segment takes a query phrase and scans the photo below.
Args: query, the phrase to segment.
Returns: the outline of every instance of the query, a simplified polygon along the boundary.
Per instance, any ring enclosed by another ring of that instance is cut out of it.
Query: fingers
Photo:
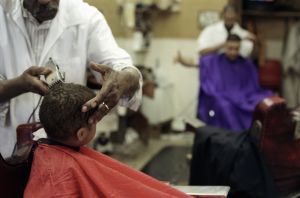
[[[37,93],[41,95],[44,95],[48,90],[48,86],[46,85],[47,84],[37,78],[33,78],[32,80],[33,92]]]
[[[105,102],[103,102],[98,106],[98,110],[94,113],[91,116],[88,121],[89,124],[95,124],[101,120],[104,116],[108,114],[111,109]]]
[[[120,96],[118,93],[117,89],[116,89],[112,87],[111,88],[107,88],[107,90],[111,90],[103,94],[102,92],[103,96],[103,99],[99,99],[99,95],[89,101],[83,106],[82,111],[85,112],[86,112],[93,108],[97,108],[98,105],[98,110],[90,117],[88,122],[91,124],[99,122],[105,115],[109,113],[111,109],[115,107],[117,105],[120,98]]]
[[[53,72],[51,69],[47,68],[42,68],[45,70],[41,71],[40,75],[45,75],[46,76]]]
[[[27,73],[33,76],[47,75],[51,73],[53,71],[50,69],[45,67],[41,67],[34,66],[30,67],[27,71]]]
[[[117,105],[119,101],[120,97],[120,96],[117,90],[113,89],[113,90],[109,92],[107,96],[105,97],[105,101],[104,99],[106,105],[111,109]]]
[[[98,122],[114,108],[118,102],[116,102],[112,103],[111,100],[108,99],[107,101],[109,102],[103,102],[98,106],[98,110],[90,117],[88,121],[90,125],[91,124],[96,124]]]
[[[118,94],[120,92],[118,83],[116,83],[118,78],[117,79],[118,73],[116,72],[111,68],[107,66],[99,64],[91,63],[90,66],[91,69],[102,74],[104,80],[103,83],[101,90],[99,91],[95,97],[85,103],[82,108],[82,112],[86,112],[94,108],[98,108],[98,109],[89,119],[89,123],[95,123],[99,121],[117,104],[120,97]]]
[[[249,33],[247,38],[254,41],[256,40],[256,38],[255,34],[251,33]]]
[[[175,59],[174,58],[174,63],[178,63],[182,64],[182,55],[180,50],[178,50],[177,53],[177,55]]]
[[[180,57],[181,57],[181,51],[179,49],[177,52],[177,56]]]
[[[82,108],[82,112],[86,112],[100,105],[104,100],[104,99],[108,94],[111,89],[112,84],[107,84],[107,83],[103,85],[101,89],[97,94],[96,97],[95,97],[84,104]]]
[[[104,65],[93,63],[91,63],[90,66],[91,69],[100,73],[103,75],[105,75],[105,74],[110,72],[113,70],[109,67]]]
[[[82,108],[82,112],[86,112],[96,107],[97,107],[97,106],[99,102],[99,98],[100,98],[97,93],[96,97],[88,101],[84,104]]]
[[[89,118],[88,123],[91,124],[95,124],[101,120],[101,119],[106,115],[101,112],[102,111],[97,111]]]
[[[89,122],[90,123],[95,123],[99,122],[102,118],[110,112],[111,108],[109,108],[107,104],[104,102],[103,102],[98,106],[98,110],[90,117]]]
[[[40,80],[40,75],[46,75],[52,72],[51,69],[50,69],[43,67],[31,66],[33,67],[28,68],[22,75],[23,83],[22,85],[25,91],[30,92],[37,93],[41,95],[43,95],[48,91],[48,87],[44,82]]]

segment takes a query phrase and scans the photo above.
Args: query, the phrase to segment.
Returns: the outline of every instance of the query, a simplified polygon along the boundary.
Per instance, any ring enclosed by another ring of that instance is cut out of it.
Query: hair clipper
[[[51,69],[52,71],[49,75],[45,76],[46,83],[48,84],[49,88],[54,87],[52,86],[62,83],[66,82],[65,81],[65,73],[60,71],[60,69],[58,65],[54,60],[50,57],[48,62],[47,62],[45,66]]]

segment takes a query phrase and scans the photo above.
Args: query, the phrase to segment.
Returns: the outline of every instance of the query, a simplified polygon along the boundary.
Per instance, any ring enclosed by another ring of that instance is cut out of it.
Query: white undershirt
[[[30,41],[34,56],[34,60],[33,60],[35,65],[31,65],[34,66],[39,66],[37,65],[41,56],[46,40],[52,21],[52,20],[45,21],[41,24],[33,17],[31,13],[24,8],[22,7],[22,13],[27,31]],[[0,103],[0,126],[4,126],[5,124],[9,106],[9,102],[3,102],[5,103]],[[3,77],[5,76],[0,75],[0,81],[3,80],[7,80]],[[22,5],[23,5],[23,0],[21,0]]]
[[[30,41],[34,56],[34,61],[36,65],[34,66],[39,66],[41,65],[37,65],[40,59],[46,40],[52,21],[52,20],[45,21],[40,24],[32,15],[29,11],[22,7],[22,11],[24,19],[25,24]]]

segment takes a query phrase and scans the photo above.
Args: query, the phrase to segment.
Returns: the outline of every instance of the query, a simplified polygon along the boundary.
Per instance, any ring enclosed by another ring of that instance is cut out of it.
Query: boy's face
[[[239,55],[240,43],[239,41],[227,41],[226,44],[226,49],[225,53],[227,57],[231,60],[233,60],[237,59]]]

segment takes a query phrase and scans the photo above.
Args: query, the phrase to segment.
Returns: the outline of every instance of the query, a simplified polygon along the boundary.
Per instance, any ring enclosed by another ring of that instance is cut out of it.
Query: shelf
[[[261,11],[247,10],[243,10],[242,13],[243,16],[248,17],[259,17],[278,18],[300,18],[300,12],[292,11]]]

